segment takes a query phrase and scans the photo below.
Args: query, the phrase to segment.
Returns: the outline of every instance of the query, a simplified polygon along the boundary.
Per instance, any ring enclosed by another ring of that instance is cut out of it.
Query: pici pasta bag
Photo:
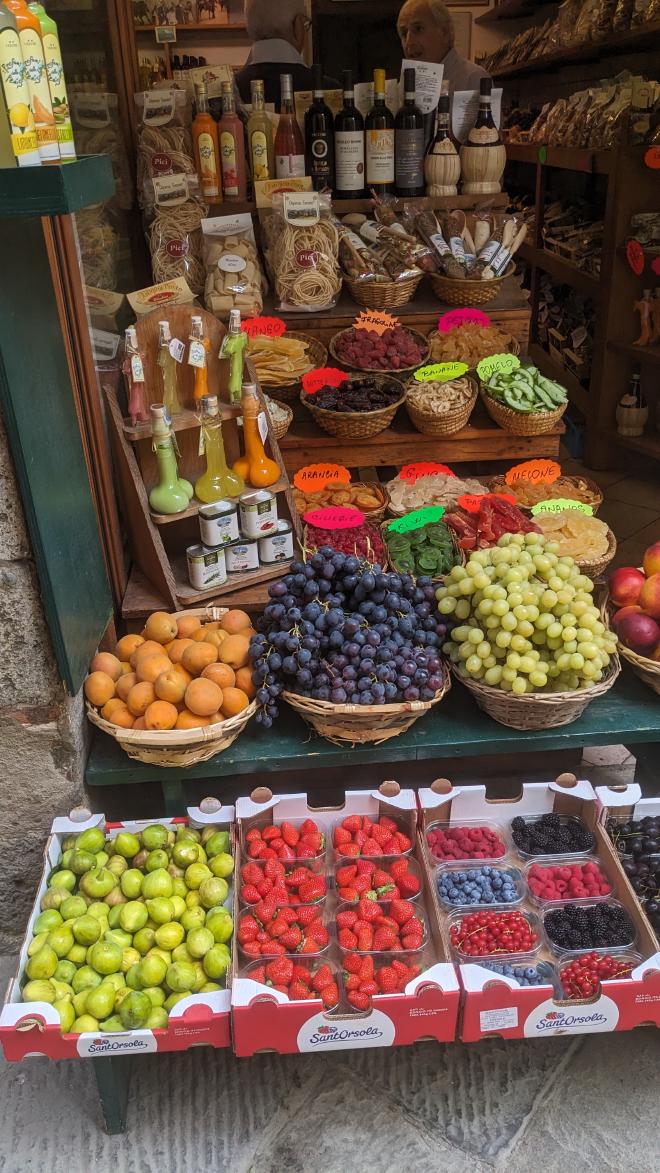
[[[158,283],[184,276],[192,292],[198,297],[204,289],[204,267],[202,257],[202,234],[201,223],[207,212],[207,206],[202,202],[197,178],[182,174],[159,176],[152,181],[153,201],[153,217],[150,222],[147,233],[154,281]]]
[[[339,235],[332,212],[330,194],[289,192],[273,197],[272,213],[264,222],[269,264],[281,311],[300,309],[310,312],[324,311],[336,305],[342,284],[338,261]]]
[[[153,206],[153,180],[162,176],[185,175],[193,177],[197,174],[190,131],[191,111],[188,97],[183,91],[171,89],[149,91],[133,95],[139,114],[137,133],[137,182],[139,203],[147,211]]]

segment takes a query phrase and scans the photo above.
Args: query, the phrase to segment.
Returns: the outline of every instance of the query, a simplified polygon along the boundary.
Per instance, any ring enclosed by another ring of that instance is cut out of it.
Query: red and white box
[[[623,904],[636,929],[635,949],[642,958],[627,978],[603,981],[596,996],[579,1001],[557,997],[560,987],[556,978],[543,985],[523,987],[512,977],[496,974],[475,962],[457,965],[462,990],[459,1038],[467,1043],[495,1035],[504,1038],[536,1038],[564,1034],[597,1033],[631,1029],[642,1024],[660,1025],[660,955],[657,942],[599,820],[600,807],[590,782],[577,780],[571,775],[562,775],[555,782],[523,784],[519,798],[511,800],[489,800],[484,786],[454,787],[444,778],[419,792],[424,841],[428,826],[437,821],[459,824],[485,824],[502,828],[504,841],[508,841],[511,820],[518,815],[528,818],[551,812],[577,817],[591,830],[596,840],[594,851],[604,867],[613,890],[612,896]],[[554,966],[556,976],[562,962],[544,939],[537,955],[529,958],[529,966],[545,961]],[[425,859],[434,894],[436,862],[427,850]],[[448,917],[442,914],[437,903],[448,952]],[[521,861],[510,852],[506,861],[520,866]],[[521,910],[538,912],[529,899]],[[505,861],[479,860],[479,864]],[[576,955],[565,954],[565,961]],[[511,964],[526,964],[518,960]]]
[[[312,818],[326,838],[324,867],[330,890],[322,903],[324,916],[331,929],[331,942],[319,958],[309,958],[313,963],[325,959],[340,979],[340,1002],[337,1011],[326,1011],[320,999],[292,1000],[285,994],[249,978],[251,959],[241,956],[236,942],[233,959],[232,1004],[233,1049],[238,1056],[250,1056],[262,1050],[283,1053],[308,1053],[406,1045],[428,1038],[450,1043],[455,1038],[460,992],[455,968],[446,958],[440,928],[430,908],[426,905],[430,932],[424,958],[431,963],[401,993],[374,995],[369,1009],[363,1012],[351,1009],[342,986],[342,955],[333,932],[333,917],[336,900],[332,886],[336,859],[339,855],[332,846],[332,831],[347,815],[366,815],[375,822],[382,814],[394,819],[413,843],[412,854],[418,857],[416,796],[412,790],[400,790],[396,783],[384,783],[380,791],[347,791],[343,806],[332,808],[311,808],[305,793],[274,797],[267,791],[256,791],[252,797],[237,799],[236,905],[235,922],[238,927],[240,872],[247,832],[254,828],[289,821],[295,824]],[[426,901],[425,891],[419,899]]]
[[[84,821],[75,821],[70,818],[55,818],[44,851],[44,869],[21,948],[17,972],[10,982],[0,1013],[0,1043],[7,1061],[19,1061],[30,1056],[45,1056],[52,1059],[93,1058],[126,1054],[133,1055],[169,1051],[182,1051],[199,1044],[222,1048],[231,1046],[230,1007],[230,989],[193,994],[177,1002],[170,1013],[168,1027],[164,1029],[105,1033],[62,1034],[58,1012],[47,1002],[22,1002],[20,981],[28,959],[27,950],[33,936],[33,925],[40,912],[40,902],[47,888],[48,877],[61,858],[63,840],[97,825],[113,838],[123,829],[137,834],[156,821],[167,827],[185,823],[202,830],[208,824],[229,831],[233,842],[234,806],[218,806],[208,815],[200,808],[188,808],[187,818],[133,821],[106,823],[103,814],[94,815]]]

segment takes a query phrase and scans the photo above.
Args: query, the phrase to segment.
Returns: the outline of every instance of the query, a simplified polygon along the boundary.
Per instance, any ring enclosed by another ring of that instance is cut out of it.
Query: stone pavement
[[[513,1173],[592,1173],[654,1173],[660,1166],[657,1120],[657,1092],[660,1069],[660,1033],[648,1027],[629,1034],[442,1046],[430,1043],[394,1050],[355,1051],[339,1056],[259,1056],[246,1061],[204,1048],[177,1055],[149,1056],[133,1060],[127,1134],[109,1138],[103,1131],[91,1063],[31,1060],[21,1064],[0,1063],[0,1173],[85,1173],[95,1170],[105,1173],[301,1173],[485,1173],[488,1169]],[[0,973],[9,974],[12,962],[7,957]]]

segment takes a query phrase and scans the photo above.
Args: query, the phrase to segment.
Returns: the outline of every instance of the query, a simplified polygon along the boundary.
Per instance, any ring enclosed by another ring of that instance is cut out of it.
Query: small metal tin
[[[258,547],[256,539],[242,539],[231,544],[225,548],[227,570],[229,574],[249,571],[259,569],[259,558]]]
[[[268,490],[258,490],[241,495],[239,499],[239,516],[241,533],[248,538],[259,538],[276,529],[278,518],[276,496]]]
[[[186,553],[189,579],[192,586],[199,592],[209,590],[226,582],[227,574],[225,555],[225,549],[221,546],[211,548],[200,544],[188,547]]]
[[[277,524],[277,528],[275,532],[265,535],[258,540],[258,550],[260,562],[270,564],[293,558],[293,538],[292,527],[287,521],[280,519]]]
[[[238,516],[237,505],[229,500],[221,500],[199,507],[200,540],[208,547],[214,547],[227,544],[239,539]]]

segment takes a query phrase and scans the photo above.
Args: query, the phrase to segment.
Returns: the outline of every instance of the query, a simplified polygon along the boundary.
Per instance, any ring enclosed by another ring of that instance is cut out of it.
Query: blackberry
[[[551,811],[537,819],[526,821],[518,815],[512,822],[512,837],[517,847],[527,855],[541,855],[575,853],[593,850],[594,840],[592,833],[580,822],[571,820],[562,822],[562,816]]]
[[[630,945],[634,938],[634,928],[628,915],[623,908],[604,902],[590,906],[570,904],[552,910],[545,916],[545,928],[550,941],[561,948],[572,950],[595,948],[605,948]]]

